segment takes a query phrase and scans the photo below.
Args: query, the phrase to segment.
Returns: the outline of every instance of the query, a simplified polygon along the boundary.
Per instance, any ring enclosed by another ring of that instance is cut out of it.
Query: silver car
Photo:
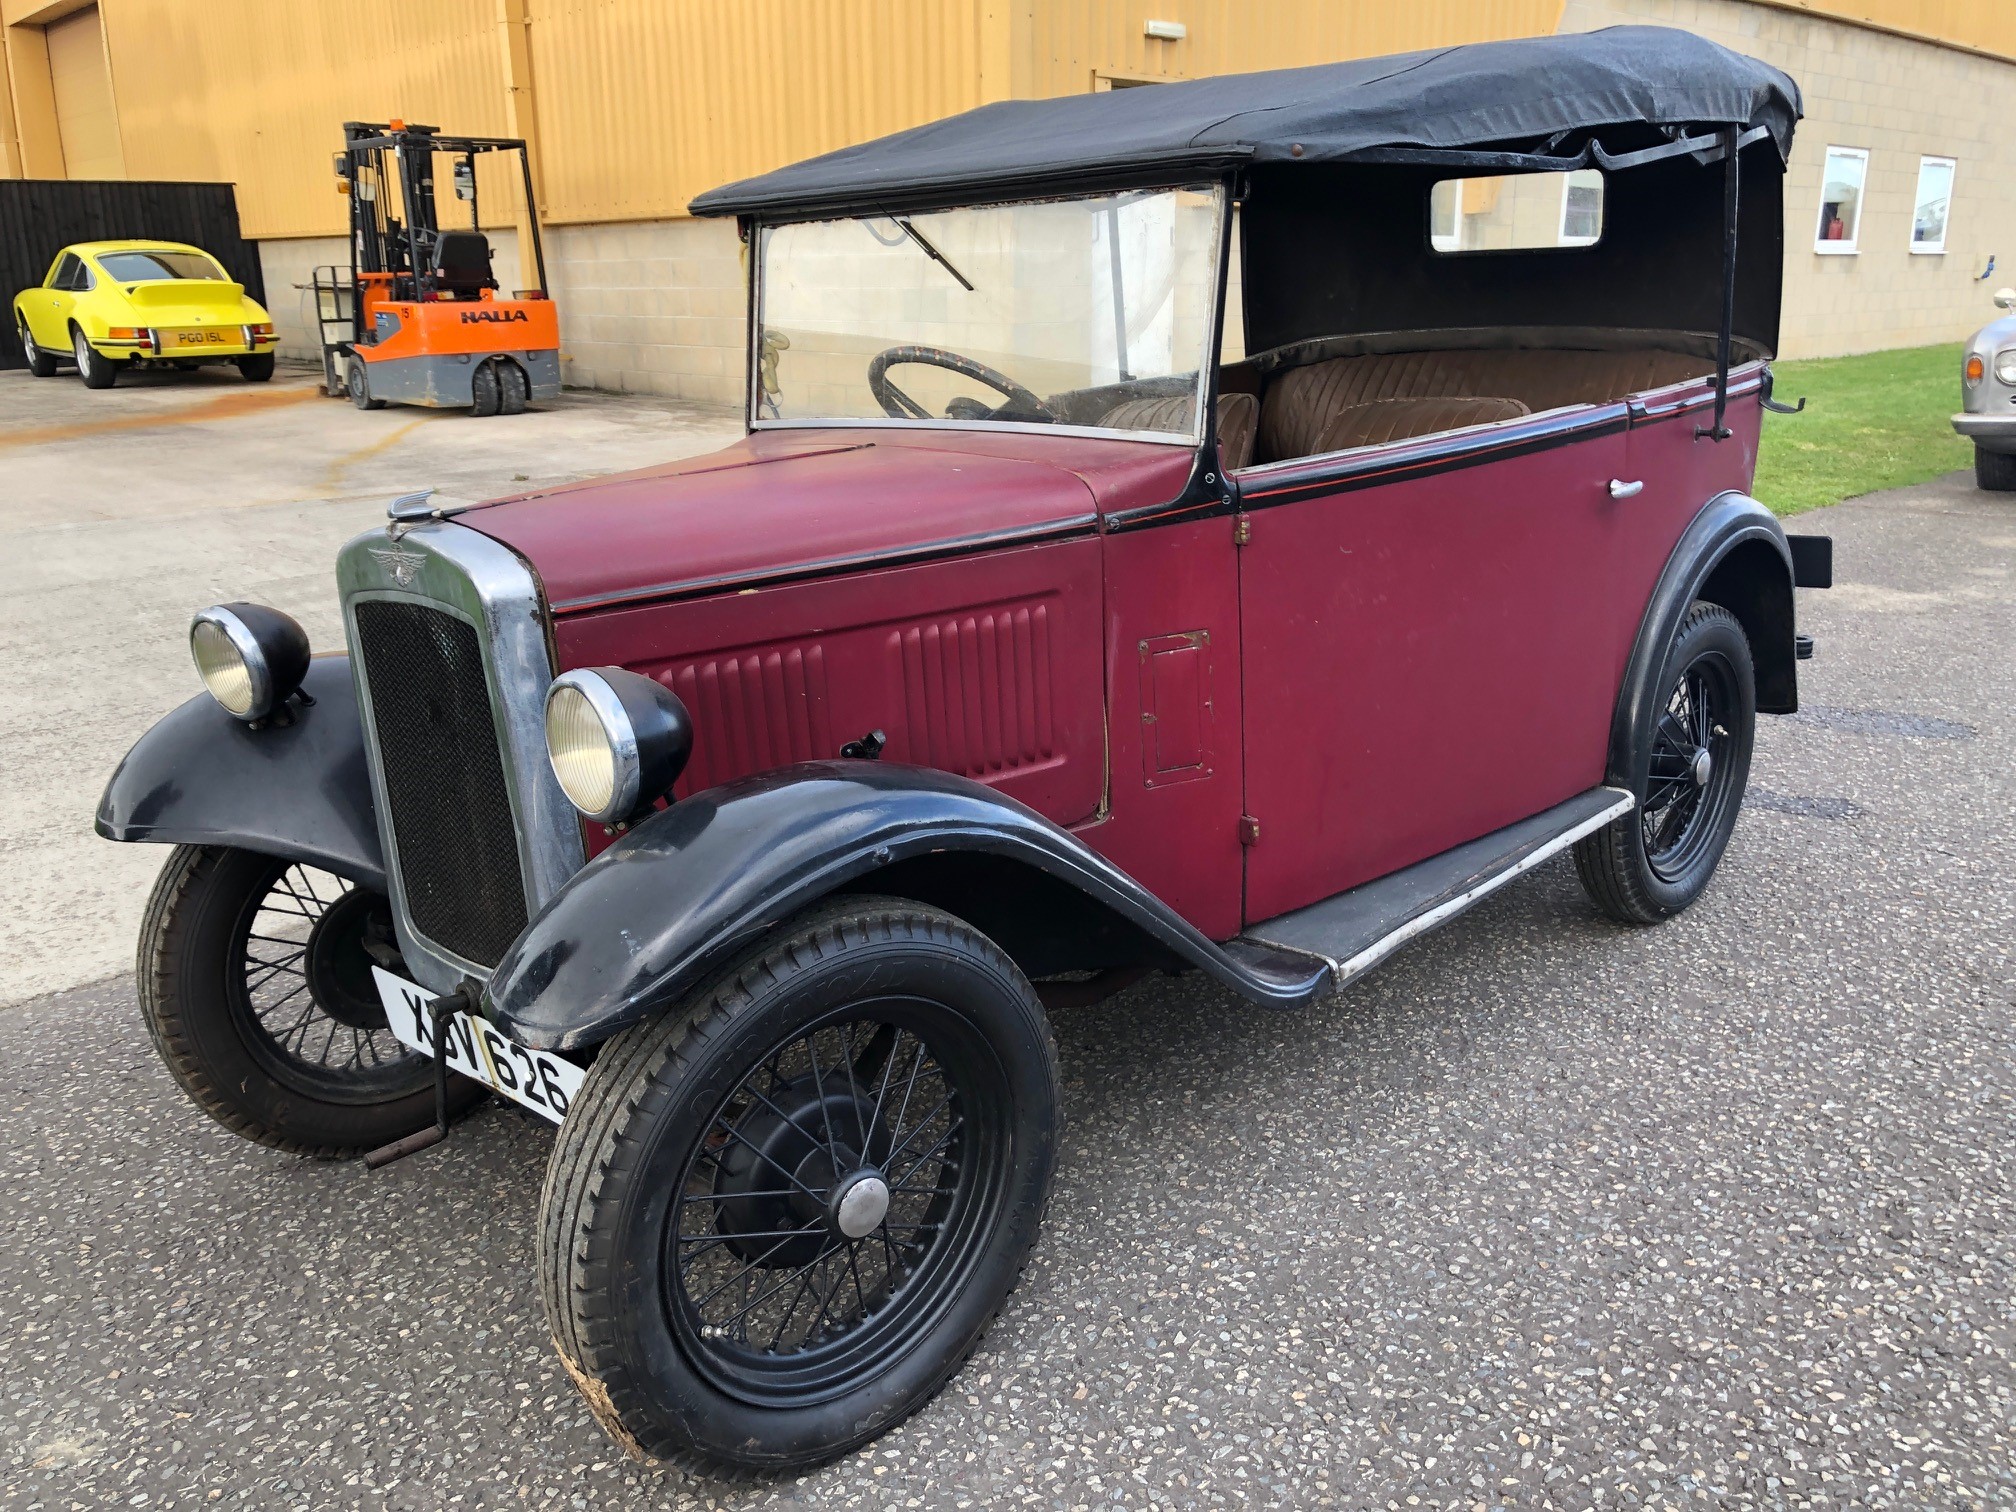
[[[1963,364],[1963,411],[1951,417],[1954,430],[1974,442],[1977,484],[1984,490],[2016,491],[2016,289],[2003,288],[1994,295],[1995,304],[2008,313],[1982,328],[1969,342]]]

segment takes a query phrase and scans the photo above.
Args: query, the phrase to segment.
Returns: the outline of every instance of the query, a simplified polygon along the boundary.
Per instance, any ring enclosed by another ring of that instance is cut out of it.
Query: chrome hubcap
[[[888,1184],[879,1171],[864,1168],[839,1186],[833,1204],[833,1222],[842,1235],[851,1240],[862,1239],[882,1225],[888,1211],[891,1196]]]
[[[1703,746],[1696,749],[1690,764],[1690,776],[1697,787],[1705,787],[1710,779],[1713,767],[1712,757],[1707,747]]]

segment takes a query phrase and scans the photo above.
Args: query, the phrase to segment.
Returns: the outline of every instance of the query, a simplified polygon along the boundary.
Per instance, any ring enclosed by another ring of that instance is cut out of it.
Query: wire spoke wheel
[[[166,1068],[196,1105],[237,1134],[265,1145],[328,1158],[369,1150],[422,1129],[437,1116],[432,1060],[406,1050],[391,1031],[371,972],[375,965],[405,976],[386,896],[311,867],[235,847],[174,846],[149,899],[140,934],[136,976],[141,1011]],[[448,1092],[451,1115],[473,1106],[487,1094],[473,1079],[453,1078]]]
[[[1715,843],[1725,811],[1734,797],[1737,766],[1731,759],[1736,738],[1728,715],[1738,704],[1736,671],[1727,658],[1711,650],[1694,659],[1680,672],[1654,728],[1646,800],[1639,815],[1647,864],[1658,877],[1669,882],[1684,876],[1695,866],[1705,845]]]
[[[1005,1080],[991,1056],[944,1023],[944,1006],[913,999],[854,1006],[773,1048],[723,1099],[691,1154],[666,1229],[663,1274],[670,1322],[698,1364],[724,1388],[757,1400],[806,1400],[853,1382],[903,1346],[960,1285],[976,1238],[991,1224],[1006,1154]]]
[[[1642,798],[1636,809],[1575,843],[1577,872],[1592,901],[1610,918],[1635,926],[1655,925],[1692,905],[1715,874],[1732,834],[1747,783],[1756,719],[1755,667],[1747,633],[1727,607],[1697,599],[1669,641],[1664,670],[1646,676],[1644,712],[1634,721],[1644,760]]]
[[[275,863],[263,888],[253,886],[233,936],[233,966],[226,986],[252,1051],[276,1080],[322,1097],[375,1099],[410,1087],[429,1076],[429,1062],[402,1044],[390,1028],[370,972],[373,964],[401,969],[387,899],[301,863]]]
[[[1055,1167],[1060,1096],[1054,1040],[1033,987],[999,946],[961,919],[909,899],[848,894],[813,904],[667,1010],[605,1042],[559,1130],[540,1207],[540,1287],[556,1347],[594,1415],[627,1446],[711,1466],[780,1470],[817,1464],[887,1431],[931,1398],[976,1346],[1014,1287],[1035,1241]]]

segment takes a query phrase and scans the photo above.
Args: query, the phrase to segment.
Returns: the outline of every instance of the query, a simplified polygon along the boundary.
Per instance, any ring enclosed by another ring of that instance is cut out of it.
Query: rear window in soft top
[[[121,283],[167,280],[211,280],[228,281],[220,268],[203,253],[167,250],[138,250],[103,253],[97,259],[108,276]]]

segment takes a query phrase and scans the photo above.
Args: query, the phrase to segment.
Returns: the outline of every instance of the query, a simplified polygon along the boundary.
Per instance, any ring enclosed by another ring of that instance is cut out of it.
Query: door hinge
[[[1250,514],[1241,512],[1235,515],[1233,529],[1233,544],[1243,547],[1251,542],[1251,529]]]
[[[1241,815],[1239,822],[1239,838],[1242,846],[1251,847],[1258,844],[1260,835],[1259,821],[1252,815]]]

